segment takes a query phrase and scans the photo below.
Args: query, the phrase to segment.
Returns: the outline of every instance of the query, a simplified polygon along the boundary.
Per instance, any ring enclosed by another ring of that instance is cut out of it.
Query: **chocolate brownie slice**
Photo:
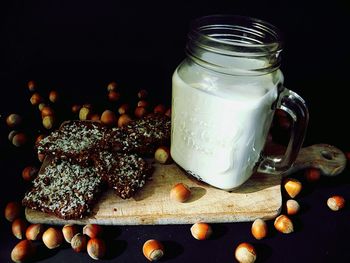
[[[106,133],[105,140],[109,146],[113,151],[128,153],[135,153],[141,155],[149,155],[153,154],[157,147],[168,144],[170,139],[171,125],[170,118],[164,115],[156,114],[151,114],[141,119],[132,121],[127,125],[120,128],[113,128],[110,132]]]
[[[62,124],[59,130],[53,132],[42,140],[37,145],[38,153],[47,155],[56,156],[62,159],[68,159],[73,162],[75,162],[88,167],[90,158],[89,155],[100,150],[104,147],[104,138],[107,128],[96,122],[75,120],[71,121],[68,121]]]
[[[112,153],[107,151],[103,151],[98,153],[94,156],[95,166],[98,172],[109,185],[111,187],[114,189],[117,195],[124,199],[129,198],[134,195],[136,191],[144,186],[147,179],[151,174],[152,170],[152,166],[148,164],[145,160],[135,154],[116,153]]]
[[[33,187],[25,195],[22,204],[27,207],[56,215],[58,217],[65,219],[78,219],[88,215],[91,210],[92,205],[96,202],[103,188],[104,183],[102,178],[96,174],[96,169],[93,167],[83,167],[77,164],[73,164],[66,160],[53,160],[45,168],[43,172],[39,174],[37,178],[33,182]]]

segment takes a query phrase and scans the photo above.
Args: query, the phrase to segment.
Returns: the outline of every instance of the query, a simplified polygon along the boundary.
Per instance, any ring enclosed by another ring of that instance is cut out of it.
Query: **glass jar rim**
[[[222,14],[214,14],[216,15],[211,15],[200,17],[192,21],[190,25],[189,37],[192,35],[205,39],[211,42],[218,43],[229,46],[239,46],[249,48],[272,48],[274,53],[275,52],[282,49],[283,40],[281,31],[276,27],[270,23],[260,19],[246,16]],[[241,42],[224,39],[222,39],[202,32],[205,30],[213,29],[221,27],[226,26],[226,29],[248,30],[248,33],[254,34],[257,37],[264,37],[264,41],[255,39],[244,39],[246,40],[250,40],[250,42]]]

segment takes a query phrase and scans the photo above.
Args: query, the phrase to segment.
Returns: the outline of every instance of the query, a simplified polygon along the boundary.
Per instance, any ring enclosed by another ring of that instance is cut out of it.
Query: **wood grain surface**
[[[155,164],[155,170],[151,180],[131,199],[124,200],[116,196],[111,189],[105,192],[89,217],[81,220],[64,220],[42,212],[26,209],[26,217],[29,222],[34,223],[59,224],[63,225],[68,223],[81,224],[92,223],[110,225],[136,225],[159,224],[190,224],[200,221],[211,223],[251,221],[257,218],[270,219],[275,217],[280,213],[282,204],[281,187],[281,175],[255,174],[243,185],[231,192],[220,190],[200,182],[186,175],[176,164],[166,165]],[[314,145],[302,149],[292,170],[294,172],[309,167],[319,167],[324,175],[335,175],[339,173],[345,168],[346,162],[344,154],[335,147],[327,145]],[[175,184],[180,182],[186,183],[191,188],[192,196],[186,203],[181,203],[171,200],[169,196],[170,190]]]

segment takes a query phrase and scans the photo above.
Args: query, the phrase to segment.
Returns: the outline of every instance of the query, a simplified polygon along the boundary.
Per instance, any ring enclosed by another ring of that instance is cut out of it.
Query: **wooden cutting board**
[[[92,223],[110,225],[138,225],[161,224],[192,224],[199,221],[204,221],[210,223],[252,221],[257,218],[270,219],[275,217],[280,213],[282,205],[281,186],[281,176],[266,174],[255,174],[243,185],[231,192],[220,190],[200,182],[186,175],[176,164],[166,165],[155,164],[155,170],[151,181],[147,182],[144,188],[131,199],[124,200],[116,196],[111,189],[105,192],[95,207],[91,216],[81,220],[64,220],[48,214],[30,209],[26,209],[26,217],[29,222],[34,223],[57,224],[83,224]],[[335,147],[323,144],[302,148],[291,172],[310,167],[319,168],[324,175],[336,175],[343,171],[346,165],[346,159],[343,153]],[[179,203],[169,199],[169,194],[172,187],[179,182],[185,183],[191,188],[192,196],[186,203]]]

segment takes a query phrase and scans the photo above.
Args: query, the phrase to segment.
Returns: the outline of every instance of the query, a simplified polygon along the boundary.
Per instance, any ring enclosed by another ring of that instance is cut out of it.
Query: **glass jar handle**
[[[277,156],[273,157],[269,156],[263,156],[257,171],[261,173],[281,174],[289,169],[293,164],[296,159],[301,148],[305,137],[309,118],[308,110],[304,100],[296,93],[288,89],[284,88],[285,89],[281,92],[277,102],[276,108],[285,111],[289,115],[290,115],[293,121],[291,129],[291,136],[284,156]]]

